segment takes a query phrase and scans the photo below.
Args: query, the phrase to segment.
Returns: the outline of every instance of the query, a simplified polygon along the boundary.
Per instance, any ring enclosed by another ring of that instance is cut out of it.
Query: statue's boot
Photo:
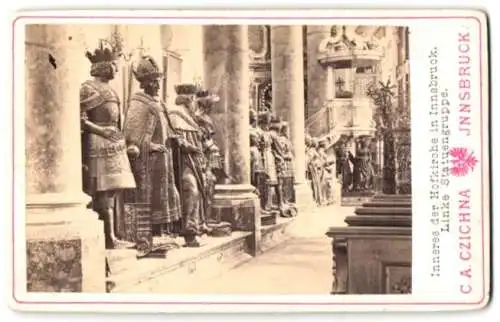
[[[158,237],[162,236],[163,228],[161,224],[153,224],[152,227],[152,232],[153,236]]]
[[[208,223],[203,223],[201,227],[201,232],[205,234],[210,234],[212,233],[214,229],[207,224]]]
[[[186,235],[185,237],[184,235],[185,243],[184,247],[188,247],[193,248],[200,247],[200,244],[197,239],[195,235]]]
[[[135,243],[134,243],[127,241],[116,239],[114,239],[113,242],[113,248],[116,249],[131,249],[135,247]]]
[[[118,239],[115,234],[114,228],[113,213],[113,209],[107,209],[105,213],[102,217],[103,217],[105,231],[106,241],[106,248],[115,249],[123,249],[136,247],[134,243]]]

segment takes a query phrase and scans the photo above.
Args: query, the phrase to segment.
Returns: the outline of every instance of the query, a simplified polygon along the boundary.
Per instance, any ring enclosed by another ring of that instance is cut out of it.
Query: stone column
[[[97,215],[85,208],[90,199],[81,191],[81,152],[79,114],[79,91],[80,83],[78,71],[85,56],[76,28],[62,25],[27,25],[26,30],[26,165],[27,209],[26,213],[27,249],[27,290],[35,292],[105,292],[105,249],[102,223],[97,219]]]
[[[220,100],[214,109],[212,117],[216,126],[216,141],[221,150],[226,173],[231,177],[226,180],[225,184],[217,185],[213,212],[220,219],[232,223],[233,229],[255,232],[255,247],[254,251],[258,251],[258,246],[260,242],[260,208],[258,198],[254,193],[255,189],[250,183],[250,175],[249,108],[250,102],[249,87],[250,83],[248,33],[248,27],[244,25],[211,25],[203,27],[204,63],[204,74],[205,86],[210,90],[220,95]]]
[[[271,26],[271,37],[272,83],[273,111],[280,117],[288,122],[290,126],[290,138],[292,143],[295,160],[295,177],[296,185],[297,205],[306,205],[312,202],[312,192],[305,179],[306,167],[305,145],[304,94],[303,47],[303,43],[302,26]]]

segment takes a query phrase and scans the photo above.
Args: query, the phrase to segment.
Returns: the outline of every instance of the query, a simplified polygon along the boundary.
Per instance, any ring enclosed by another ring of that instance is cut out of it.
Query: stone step
[[[261,225],[262,227],[267,226],[265,227],[274,225],[277,223],[277,219],[279,215],[279,212],[277,211],[273,211],[275,212],[261,213],[260,220],[261,218]]]
[[[381,200],[377,201],[373,201],[367,202],[362,204],[362,207],[379,208],[389,207],[400,208],[410,208],[412,207],[412,203],[411,201],[401,200],[392,200],[394,201],[386,200]]]
[[[252,259],[251,252],[253,236],[251,232],[234,231],[229,237],[208,237],[200,239],[202,247],[196,248],[186,248],[174,249],[169,252],[166,258],[148,258],[137,260],[135,256],[135,250],[110,250],[108,256],[113,275],[108,280],[115,285],[110,292],[117,293],[147,292],[160,293],[174,293],[182,290],[186,283],[201,283],[205,280],[216,277]],[[275,225],[261,228],[261,236],[260,251],[265,251],[280,245],[291,237],[288,233],[288,226],[293,222],[294,218],[278,218]]]
[[[362,197],[341,197],[341,206],[346,207],[360,206],[361,205],[364,203],[369,202],[372,200],[372,196],[368,197],[360,196]]]
[[[276,224],[271,226],[262,227],[261,232],[261,242],[260,251],[263,252],[267,251],[282,244],[284,242],[293,237],[291,231],[297,223],[297,218],[283,218],[278,216],[276,220]]]
[[[372,216],[384,215],[388,215],[411,216],[412,214],[412,208],[410,208],[404,207],[406,208],[398,207],[363,207],[359,208],[356,208],[354,211],[355,214],[361,216],[374,215]]]
[[[355,226],[360,227],[360,226],[365,227],[412,227],[412,216],[385,215],[381,214],[382,215],[372,215],[354,216],[350,216],[346,217],[345,222],[351,227]]]
[[[410,203],[412,199],[411,195],[395,195],[383,194],[380,194],[373,196],[372,201],[395,201],[399,200],[400,201],[410,201]]]
[[[201,248],[182,248],[170,250],[166,258],[150,258],[136,259],[135,254],[135,250],[115,250],[109,251],[109,261],[112,274],[108,280],[114,284],[114,288],[110,292],[123,292],[134,291],[152,283],[156,283],[159,278],[168,275],[172,282],[179,278],[187,278],[193,275],[204,276],[202,275],[218,273],[212,268],[208,270],[202,269],[205,263],[211,263],[212,266],[223,269],[227,269],[227,266],[231,267],[243,261],[249,260],[252,256],[248,254],[248,240],[251,235],[249,232],[233,232],[231,236],[218,238],[212,237],[208,237],[200,239]],[[164,290],[168,292],[168,287]]]

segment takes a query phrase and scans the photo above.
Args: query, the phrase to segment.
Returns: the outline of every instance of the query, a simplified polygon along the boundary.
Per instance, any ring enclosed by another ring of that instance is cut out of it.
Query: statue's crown
[[[260,123],[268,123],[270,122],[272,118],[272,114],[270,112],[266,111],[261,111],[263,112],[259,112],[257,116],[259,124]]]
[[[195,84],[179,84],[174,86],[175,91],[177,95],[193,95],[198,93],[199,89]]]
[[[210,92],[207,90],[199,90],[196,94],[197,98],[206,98],[210,96]]]
[[[114,51],[110,44],[106,42],[101,40],[98,48],[96,48],[92,54],[90,51],[86,51],[85,55],[89,60],[91,63],[108,62],[112,62],[116,60],[119,56],[119,54]]]
[[[207,90],[201,90],[199,89],[196,94],[197,99],[201,99],[208,100],[213,102],[217,102],[221,99],[220,98],[218,95],[214,94]]]
[[[133,71],[134,75],[138,81],[146,80],[151,79],[156,79],[162,76],[162,74],[158,65],[154,58],[150,56],[143,56],[137,63]]]

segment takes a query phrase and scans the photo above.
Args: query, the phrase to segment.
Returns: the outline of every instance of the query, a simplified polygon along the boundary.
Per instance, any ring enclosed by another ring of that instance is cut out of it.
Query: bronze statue
[[[338,143],[337,154],[338,165],[337,168],[337,173],[340,177],[342,186],[342,192],[351,192],[353,188],[353,169],[355,161],[355,158],[349,148],[351,139],[348,137],[341,137]]]
[[[139,229],[136,233],[138,257],[147,256],[153,249],[153,236],[162,236],[171,235],[179,232],[179,224],[181,210],[179,193],[175,185],[175,181],[171,145],[174,134],[168,123],[166,106],[158,97],[160,85],[159,80],[162,75],[156,62],[152,57],[146,56],[141,59],[133,72],[142,90],[134,94],[131,99],[125,122],[124,131],[128,147],[130,161],[137,183],[137,190],[125,196],[125,202],[128,207],[132,207],[136,214],[136,221]]]
[[[83,179],[83,191],[92,197],[91,207],[96,212],[104,223],[104,229],[106,240],[106,248],[120,248],[134,246],[129,242],[119,240],[116,235],[114,224],[114,206],[116,192],[126,189],[134,189],[136,186],[127,155],[125,139],[120,129],[120,101],[116,92],[111,88],[109,81],[115,77],[116,69],[115,62],[118,55],[109,46],[101,42],[100,47],[93,52],[86,52],[86,56],[91,62],[90,75],[94,78],[84,82],[80,89],[80,98],[82,145]]]
[[[203,133],[197,121],[196,116],[197,109],[196,100],[196,93],[200,90],[195,84],[182,84],[174,86],[177,95],[174,106],[168,110],[169,121],[177,137],[174,147],[174,160],[176,176],[176,182],[180,193],[183,225],[182,232],[187,247],[200,247],[197,237],[207,232],[206,225],[204,225],[206,200],[204,176],[205,178],[206,161],[203,152]]]
[[[227,222],[222,222],[218,219],[212,217],[212,205],[215,192],[215,184],[226,179],[231,179],[224,170],[224,166],[222,158],[220,154],[220,150],[215,141],[214,136],[216,132],[216,127],[210,115],[215,105],[219,100],[219,96],[212,93],[206,90],[199,90],[196,95],[197,104],[196,119],[202,132],[202,147],[205,158],[204,166],[204,182],[205,186],[204,211],[202,215],[206,216],[201,220],[202,229],[212,236],[219,237],[227,236],[231,234],[231,224]]]
[[[279,137],[279,141],[283,151],[284,166],[283,181],[283,195],[285,203],[292,204],[296,202],[295,197],[295,192],[294,161],[293,149],[292,144],[289,138],[289,127],[288,122],[283,121],[280,128]]]
[[[259,116],[259,124],[261,129],[260,134],[260,141],[259,143],[265,172],[267,177],[266,184],[266,189],[265,200],[263,210],[270,212],[277,209],[276,205],[273,208],[273,196],[276,192],[278,184],[277,171],[275,156],[273,152],[273,138],[270,129],[271,121],[272,117],[271,113],[263,112]]]
[[[267,184],[267,176],[264,165],[263,159],[262,152],[260,148],[261,136],[261,130],[257,126],[257,120],[258,116],[256,112],[252,109],[250,111],[250,147],[251,169],[251,183],[257,190],[259,196],[260,202],[261,211],[265,211],[266,198],[267,190],[266,192]]]
[[[315,199],[316,204],[321,205],[323,202],[323,193],[321,187],[321,178],[323,169],[321,159],[319,154],[317,150],[318,144],[318,140],[315,138],[310,138],[307,148],[306,152],[307,158],[307,165],[308,173],[310,177],[314,201]]]
[[[364,192],[369,190],[373,187],[373,183],[374,171],[372,162],[371,157],[371,142],[372,140],[370,136],[360,136],[358,139],[358,146],[356,154],[354,170],[353,174],[354,180],[354,191],[362,191]]]
[[[321,184],[322,194],[324,198],[322,205],[329,205],[335,202],[335,198],[334,191],[336,183],[335,157],[330,154],[328,150],[331,148],[328,138],[325,138],[319,141],[318,148],[318,153],[321,159],[322,165],[322,175],[320,180]]]
[[[281,129],[281,122],[277,117],[273,117],[270,124],[269,129],[269,134],[271,149],[273,155],[275,160],[277,177],[277,184],[275,188],[275,195],[276,199],[273,201],[280,211],[281,215],[284,216],[285,203],[284,196],[284,180],[286,173],[285,153],[279,139],[279,133]]]

